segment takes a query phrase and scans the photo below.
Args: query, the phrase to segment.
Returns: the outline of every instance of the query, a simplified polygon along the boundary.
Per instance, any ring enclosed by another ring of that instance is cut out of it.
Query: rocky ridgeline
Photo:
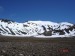
[[[15,35],[16,37],[16,35],[23,36],[41,36],[39,35],[46,36],[61,36],[62,38],[62,34],[64,36],[75,36],[75,25],[67,22],[57,23],[49,21],[28,21],[24,23],[20,23],[9,20],[5,19],[1,19],[3,20],[0,20],[0,35],[9,35],[7,36],[11,35]]]

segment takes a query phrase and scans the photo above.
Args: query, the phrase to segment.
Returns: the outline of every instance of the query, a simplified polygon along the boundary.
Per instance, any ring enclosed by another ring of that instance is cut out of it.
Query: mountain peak
[[[30,21],[23,23],[16,23],[18,22],[14,23],[13,21],[7,20],[0,20],[1,21],[0,24],[0,35],[6,35],[10,36],[8,35],[17,36],[42,36],[40,35],[45,36],[75,36],[75,25],[70,23],[66,22],[57,23],[49,21]],[[13,23],[8,23],[8,22],[12,22]],[[2,22],[3,22],[3,23],[2,24]],[[7,23],[6,24],[6,22],[7,22]]]

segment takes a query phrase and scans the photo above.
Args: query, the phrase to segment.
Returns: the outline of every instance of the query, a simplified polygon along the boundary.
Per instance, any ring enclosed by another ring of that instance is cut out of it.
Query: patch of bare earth
[[[65,38],[43,38],[45,39],[41,38],[35,38],[33,37],[29,38],[27,37],[28,38],[23,37],[25,38],[21,37],[20,38],[14,37],[10,38],[12,37],[2,37],[1,35],[0,40],[0,56],[75,56],[75,37]]]

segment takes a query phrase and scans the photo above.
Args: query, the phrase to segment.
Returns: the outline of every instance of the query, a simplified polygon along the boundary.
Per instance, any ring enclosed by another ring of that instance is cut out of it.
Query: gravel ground
[[[51,38],[47,39],[35,38],[31,37],[33,38],[21,38],[13,37],[15,38],[11,37],[13,38],[9,37],[2,37],[1,35],[0,40],[0,56],[75,56],[75,37],[73,38]]]
[[[72,44],[67,43],[69,44],[65,43],[67,44],[63,43],[65,44],[61,43],[46,43],[40,42],[42,43],[38,42],[40,43],[25,42],[0,42],[0,56],[75,56],[75,47],[74,43]]]

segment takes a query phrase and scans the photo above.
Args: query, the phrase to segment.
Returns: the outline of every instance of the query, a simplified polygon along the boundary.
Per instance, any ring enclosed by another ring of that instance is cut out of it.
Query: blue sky
[[[43,20],[47,21],[60,22],[67,21],[68,22],[75,23],[75,0],[0,0],[0,18],[8,19],[19,22],[23,22],[31,20]]]

